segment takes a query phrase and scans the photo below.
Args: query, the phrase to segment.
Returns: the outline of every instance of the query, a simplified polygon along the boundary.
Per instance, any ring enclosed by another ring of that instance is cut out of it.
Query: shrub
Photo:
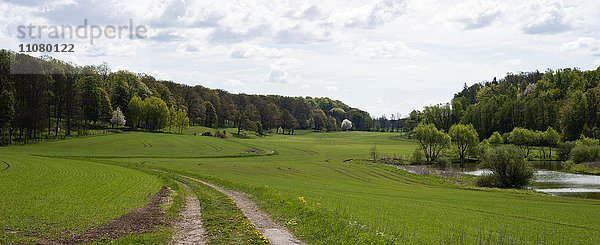
[[[215,137],[224,138],[228,138],[228,136],[224,133],[220,132],[222,131],[217,130],[214,135]],[[223,132],[225,132],[224,130]]]
[[[527,164],[525,153],[517,147],[513,146],[500,146],[488,149],[481,157],[480,166],[484,168],[489,169],[492,173],[483,175],[477,180],[477,184],[482,186],[506,188],[521,188],[529,184],[533,179],[533,169]]]
[[[591,162],[600,159],[600,146],[594,145],[587,145],[581,144],[576,146],[571,150],[570,154],[570,158],[574,163],[578,164],[584,162]]]
[[[490,137],[489,139],[488,137],[488,142],[493,145],[500,145],[504,143],[504,139],[502,137],[498,132],[494,132]]]
[[[496,187],[500,185],[500,184],[495,176],[487,174],[486,174],[479,176],[476,180],[475,184],[482,187]]]
[[[570,158],[571,150],[576,146],[576,142],[572,141],[566,141],[568,142],[560,143],[558,146],[558,159],[562,161],[565,161],[569,159]]]
[[[422,163],[423,161],[424,155],[421,149],[417,148],[413,153],[412,155],[412,159],[411,159],[413,163]]]
[[[212,136],[212,133],[208,131],[204,132],[203,131],[202,136]]]

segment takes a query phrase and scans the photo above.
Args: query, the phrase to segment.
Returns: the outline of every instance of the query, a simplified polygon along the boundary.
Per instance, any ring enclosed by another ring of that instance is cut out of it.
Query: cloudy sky
[[[75,43],[75,53],[53,53],[49,55],[81,65],[108,63],[113,70],[123,69],[150,74],[160,79],[172,80],[181,83],[224,89],[233,93],[278,94],[296,96],[330,97],[370,112],[374,116],[395,113],[407,114],[426,105],[449,101],[464,85],[492,79],[513,72],[576,67],[583,69],[594,69],[600,66],[600,1],[523,1],[382,0],[370,1],[331,1],[177,0],[92,0],[88,1],[0,0],[0,48],[16,50],[21,43]],[[42,33],[42,39],[18,38],[18,27],[24,25],[83,25],[85,19],[89,25],[142,25],[150,28],[146,39],[115,39],[101,38],[92,44],[88,39],[51,39]]]

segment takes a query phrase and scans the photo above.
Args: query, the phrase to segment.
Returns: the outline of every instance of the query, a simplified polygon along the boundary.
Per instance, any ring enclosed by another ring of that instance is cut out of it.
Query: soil
[[[260,153],[260,151],[258,150],[247,150],[243,151],[243,153]]]
[[[148,232],[156,226],[159,225],[167,225],[168,221],[165,216],[163,210],[160,205],[171,201],[169,195],[170,189],[164,185],[152,198],[150,202],[146,205],[138,208],[129,213],[123,215],[99,226],[79,234],[59,239],[55,241],[41,243],[44,244],[63,244],[86,243],[103,240],[114,240],[123,236]]]
[[[173,244],[180,245],[188,245],[197,244],[201,245],[206,244],[206,233],[203,227],[200,202],[191,188],[183,183],[178,182],[186,194],[185,197],[185,207],[180,216],[180,219],[174,227],[176,231],[173,237]]]
[[[592,162],[586,162],[585,165],[592,168],[600,168],[600,161],[596,161]]]
[[[280,244],[305,244],[293,235],[289,230],[273,221],[268,215],[257,207],[255,203],[251,201],[242,193],[224,189],[214,185],[194,178],[186,177],[192,180],[200,182],[230,197],[241,210],[251,223],[253,223],[257,230],[261,232],[263,236],[267,238],[271,244],[279,245]]]

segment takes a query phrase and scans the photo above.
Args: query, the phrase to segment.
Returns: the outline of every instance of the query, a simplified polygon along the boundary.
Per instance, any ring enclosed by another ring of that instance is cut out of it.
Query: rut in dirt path
[[[190,187],[180,182],[178,182],[185,193],[185,208],[181,215],[180,219],[175,226],[176,231],[173,237],[173,244],[178,245],[190,245],[197,244],[201,245],[206,244],[206,233],[203,227],[200,203],[196,195]]]
[[[209,183],[191,177],[183,176],[189,179],[200,182],[230,197],[241,210],[251,223],[268,239],[271,244],[279,245],[280,244],[305,244],[293,235],[289,230],[273,221],[266,213],[261,210],[250,200],[242,193],[234,191],[227,190]]]

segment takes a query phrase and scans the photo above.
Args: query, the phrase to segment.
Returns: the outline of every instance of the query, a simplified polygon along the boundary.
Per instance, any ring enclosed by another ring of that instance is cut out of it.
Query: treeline
[[[220,89],[211,89],[201,86],[189,86],[169,81],[158,80],[148,74],[137,74],[127,71],[112,72],[106,63],[98,66],[78,66],[48,57],[37,58],[4,50],[0,50],[0,144],[22,143],[43,138],[85,134],[88,129],[110,127],[117,110],[121,111],[127,126],[154,131],[173,126],[180,128],[188,117],[189,124],[218,128],[235,127],[239,130],[267,131],[275,129],[276,132],[293,133],[294,129],[310,129],[318,131],[337,131],[345,118],[352,120],[354,130],[370,130],[376,125],[368,113],[348,106],[340,101],[327,98],[295,97],[268,95],[231,94]]]
[[[428,106],[421,111],[414,110],[404,121],[405,130],[409,131],[422,122],[434,124],[436,128],[448,131],[453,124],[472,124],[482,140],[489,137],[496,131],[505,137],[515,128],[523,128],[538,131],[545,131],[549,128],[557,129],[563,141],[573,141],[579,139],[582,135],[589,138],[600,138],[600,68],[595,70],[583,71],[576,69],[549,70],[543,73],[537,71],[514,74],[510,73],[498,80],[494,78],[492,82],[482,82],[469,86],[465,85],[463,90],[455,95],[450,103]]]

